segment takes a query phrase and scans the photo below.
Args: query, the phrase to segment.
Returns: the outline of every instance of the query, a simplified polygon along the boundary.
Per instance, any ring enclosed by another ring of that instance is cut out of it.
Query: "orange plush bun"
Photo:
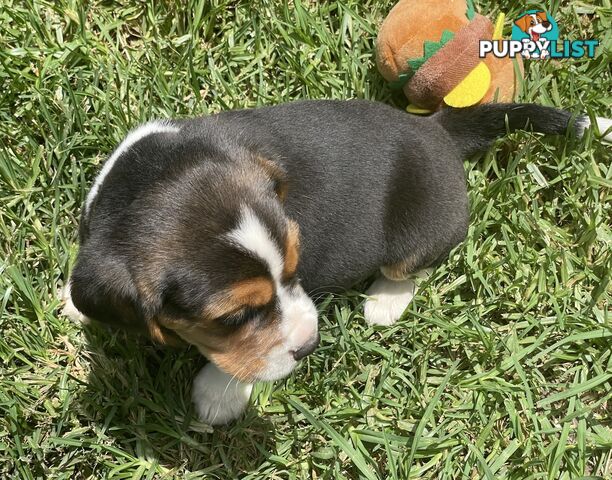
[[[392,9],[380,28],[377,40],[377,63],[379,71],[386,80],[392,82],[398,80],[401,73],[406,73],[409,68],[407,63],[409,59],[417,58],[423,56],[423,43],[425,39],[434,40],[440,39],[444,30],[456,31],[468,23],[465,0],[454,0],[446,1],[432,0],[426,1],[400,0]]]
[[[492,55],[488,55],[484,61],[491,72],[492,79],[496,79],[491,84],[489,89],[483,98],[480,103],[496,102],[507,103],[514,101],[519,88],[519,78],[515,72],[514,63],[508,58],[498,58]],[[516,57],[520,78],[523,74],[523,68],[522,57]]]
[[[517,88],[513,61],[508,58],[498,59],[490,55],[483,59],[479,57],[479,40],[491,40],[493,36],[493,25],[487,18],[475,13],[472,0],[452,0],[443,2],[438,0],[399,0],[382,24],[376,43],[377,65],[384,78],[390,82],[393,88],[402,88],[412,106],[429,111],[434,111],[446,103],[460,107],[491,101],[513,101]],[[500,16],[500,32],[504,16]],[[522,64],[519,58],[519,69]]]

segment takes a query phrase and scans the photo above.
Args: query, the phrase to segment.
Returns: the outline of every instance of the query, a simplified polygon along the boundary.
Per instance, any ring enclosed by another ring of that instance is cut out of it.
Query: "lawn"
[[[339,297],[319,292],[322,345],[286,381],[257,385],[249,413],[233,425],[214,429],[196,420],[190,401],[191,380],[205,362],[194,349],[170,350],[99,328],[84,329],[58,314],[58,293],[76,257],[79,214],[87,191],[103,160],[131,127],[152,118],[183,117],[307,98],[370,98],[405,108],[406,100],[386,85],[375,68],[372,48],[379,24],[395,2],[369,0],[266,2],[234,1],[0,1],[0,478],[305,478],[555,479],[612,478],[612,319],[610,313],[612,254],[612,148],[601,145],[590,132],[581,141],[522,133],[503,138],[484,156],[466,161],[472,218],[468,237],[423,285],[401,321],[389,328],[369,328],[362,319],[363,285]],[[612,117],[610,52],[612,44],[611,0],[587,0],[579,2],[551,2],[550,10],[560,26],[562,38],[597,38],[602,42],[595,59],[528,62],[520,100]],[[513,0],[505,4],[508,20],[523,12],[525,3]],[[496,2],[480,0],[476,9],[493,17],[499,12]]]

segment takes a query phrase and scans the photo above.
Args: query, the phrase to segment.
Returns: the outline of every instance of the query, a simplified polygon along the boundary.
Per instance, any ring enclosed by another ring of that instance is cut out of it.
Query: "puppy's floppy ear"
[[[265,157],[258,155],[256,158],[257,163],[261,166],[273,183],[273,189],[283,203],[286,198],[288,190],[288,178],[284,169],[277,163]]]
[[[173,335],[159,325],[153,314],[155,307],[150,305],[143,305],[137,289],[125,264],[118,259],[101,253],[95,254],[82,251],[70,279],[70,289],[73,303],[84,315],[100,322],[106,323],[112,326],[148,334],[154,341],[164,344],[171,344],[176,343]]]
[[[531,18],[530,15],[526,14],[516,20],[514,23],[516,25],[524,32],[527,33]]]

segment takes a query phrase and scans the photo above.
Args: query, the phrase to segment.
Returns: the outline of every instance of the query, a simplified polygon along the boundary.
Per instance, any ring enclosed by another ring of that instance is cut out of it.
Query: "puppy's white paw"
[[[90,318],[86,316],[77,309],[72,300],[71,293],[71,284],[69,280],[60,292],[60,298],[64,305],[61,311],[61,315],[65,316],[76,323],[90,324],[91,322]]]
[[[194,381],[192,395],[192,399],[195,405],[197,413],[201,421],[210,425],[223,425],[237,418],[246,410],[251,393],[253,385],[241,382],[217,368],[214,364],[209,363],[199,372]]]
[[[372,284],[366,293],[368,297],[364,306],[364,316],[368,324],[388,326],[396,322],[401,316],[413,298],[416,292],[416,285],[415,280],[409,279],[398,281],[390,280],[384,277],[380,277]]]

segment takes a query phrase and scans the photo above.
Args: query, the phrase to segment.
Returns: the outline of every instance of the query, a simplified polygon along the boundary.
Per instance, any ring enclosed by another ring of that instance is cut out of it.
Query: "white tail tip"
[[[612,119],[601,117],[596,117],[596,126],[602,141],[609,143],[612,143]],[[578,136],[581,138],[584,134],[585,130],[591,126],[592,124],[591,120],[588,117],[584,116],[577,123],[576,127]]]

